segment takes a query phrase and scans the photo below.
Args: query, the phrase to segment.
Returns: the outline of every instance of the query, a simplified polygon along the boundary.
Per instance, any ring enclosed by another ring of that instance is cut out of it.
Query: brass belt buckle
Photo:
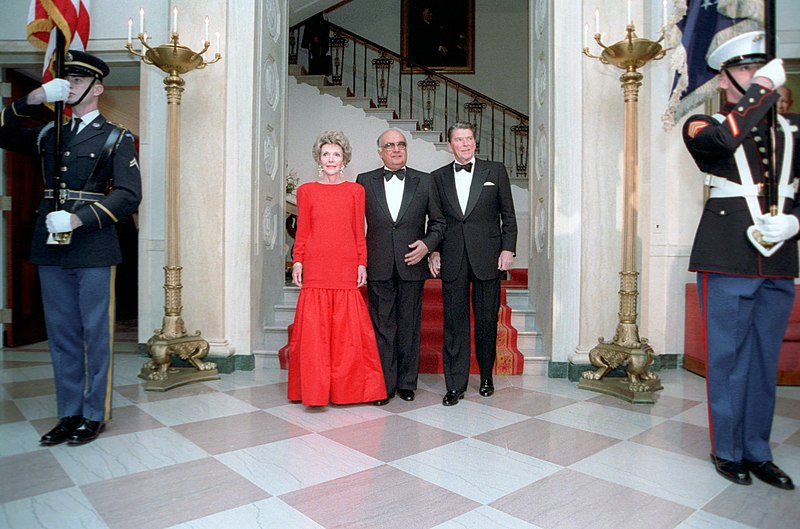
[[[47,239],[46,244],[51,245],[69,245],[71,242],[72,232],[54,233],[49,233]]]
[[[59,202],[63,204],[67,201],[68,197],[68,191],[66,188],[62,188],[58,190],[58,192]]]

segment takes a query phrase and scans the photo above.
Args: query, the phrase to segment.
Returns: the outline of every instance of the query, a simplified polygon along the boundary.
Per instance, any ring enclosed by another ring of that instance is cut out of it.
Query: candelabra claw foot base
[[[612,342],[605,342],[601,337],[598,344],[589,353],[590,362],[597,370],[582,373],[578,386],[579,388],[611,395],[628,401],[632,403],[655,403],[654,392],[663,389],[659,377],[647,369],[654,363],[654,354],[652,348],[644,338],[635,347],[625,346]],[[605,377],[611,372],[622,365],[626,366],[627,377]]]
[[[187,335],[176,337],[167,337],[157,329],[155,334],[148,340],[147,345],[151,359],[143,365],[138,376],[146,381],[145,386],[145,391],[166,391],[172,388],[195,382],[220,379],[215,363],[201,361],[207,356],[209,349],[208,342],[200,337],[199,331],[194,335]],[[172,367],[171,362],[173,353],[194,367]]]

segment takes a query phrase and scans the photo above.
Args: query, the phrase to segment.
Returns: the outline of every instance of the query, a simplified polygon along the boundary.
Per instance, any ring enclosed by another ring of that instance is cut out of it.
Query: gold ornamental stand
[[[201,361],[208,355],[209,345],[199,330],[191,335],[187,334],[181,314],[181,283],[179,215],[180,165],[179,153],[180,137],[180,102],[185,82],[180,76],[196,69],[201,69],[220,60],[222,54],[216,53],[213,60],[205,61],[202,56],[208,49],[210,44],[206,37],[203,48],[199,53],[179,43],[179,35],[174,30],[171,34],[171,42],[153,48],[148,45],[146,33],[140,32],[138,38],[142,45],[142,54],[134,50],[129,39],[126,49],[147,64],[154,65],[169,75],[164,80],[167,97],[168,114],[167,118],[166,227],[167,250],[164,287],[165,295],[164,315],[161,328],[157,329],[147,343],[150,360],[142,366],[139,377],[146,380],[145,391],[165,391],[188,383],[219,379],[216,363]],[[176,354],[194,367],[171,367],[171,354]]]
[[[622,268],[620,279],[619,321],[612,341],[606,341],[601,336],[597,344],[589,353],[590,362],[597,370],[583,372],[577,387],[611,395],[636,403],[655,403],[653,392],[663,389],[659,377],[647,369],[653,364],[655,355],[646,338],[640,337],[637,324],[638,272],[636,268],[638,151],[638,94],[643,76],[638,70],[650,61],[662,59],[668,50],[659,45],[664,36],[655,41],[637,37],[634,26],[631,22],[626,28],[627,34],[625,38],[609,46],[603,45],[601,33],[596,33],[594,39],[603,50],[599,56],[592,55],[587,46],[583,50],[584,55],[625,70],[620,79],[624,95],[624,202]],[[627,377],[605,377],[619,366],[626,366]]]

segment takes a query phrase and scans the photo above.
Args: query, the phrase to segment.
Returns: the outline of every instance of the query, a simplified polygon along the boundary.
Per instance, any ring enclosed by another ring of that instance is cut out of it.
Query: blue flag
[[[691,110],[704,102],[718,87],[717,72],[707,66],[707,55],[722,43],[737,35],[750,31],[763,29],[763,0],[676,0],[672,20],[677,20],[677,24],[670,26],[666,29],[668,45],[674,48],[672,65],[675,70],[672,90],[667,108],[662,118],[667,130],[671,129],[675,122]]]

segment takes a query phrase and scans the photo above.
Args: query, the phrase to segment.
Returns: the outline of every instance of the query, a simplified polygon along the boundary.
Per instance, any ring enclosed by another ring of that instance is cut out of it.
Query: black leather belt
[[[65,189],[60,189],[58,193],[59,201],[60,203],[64,203],[69,200],[78,200],[83,201],[96,202],[106,195],[102,193]],[[44,189],[44,199],[54,199],[54,189]]]

